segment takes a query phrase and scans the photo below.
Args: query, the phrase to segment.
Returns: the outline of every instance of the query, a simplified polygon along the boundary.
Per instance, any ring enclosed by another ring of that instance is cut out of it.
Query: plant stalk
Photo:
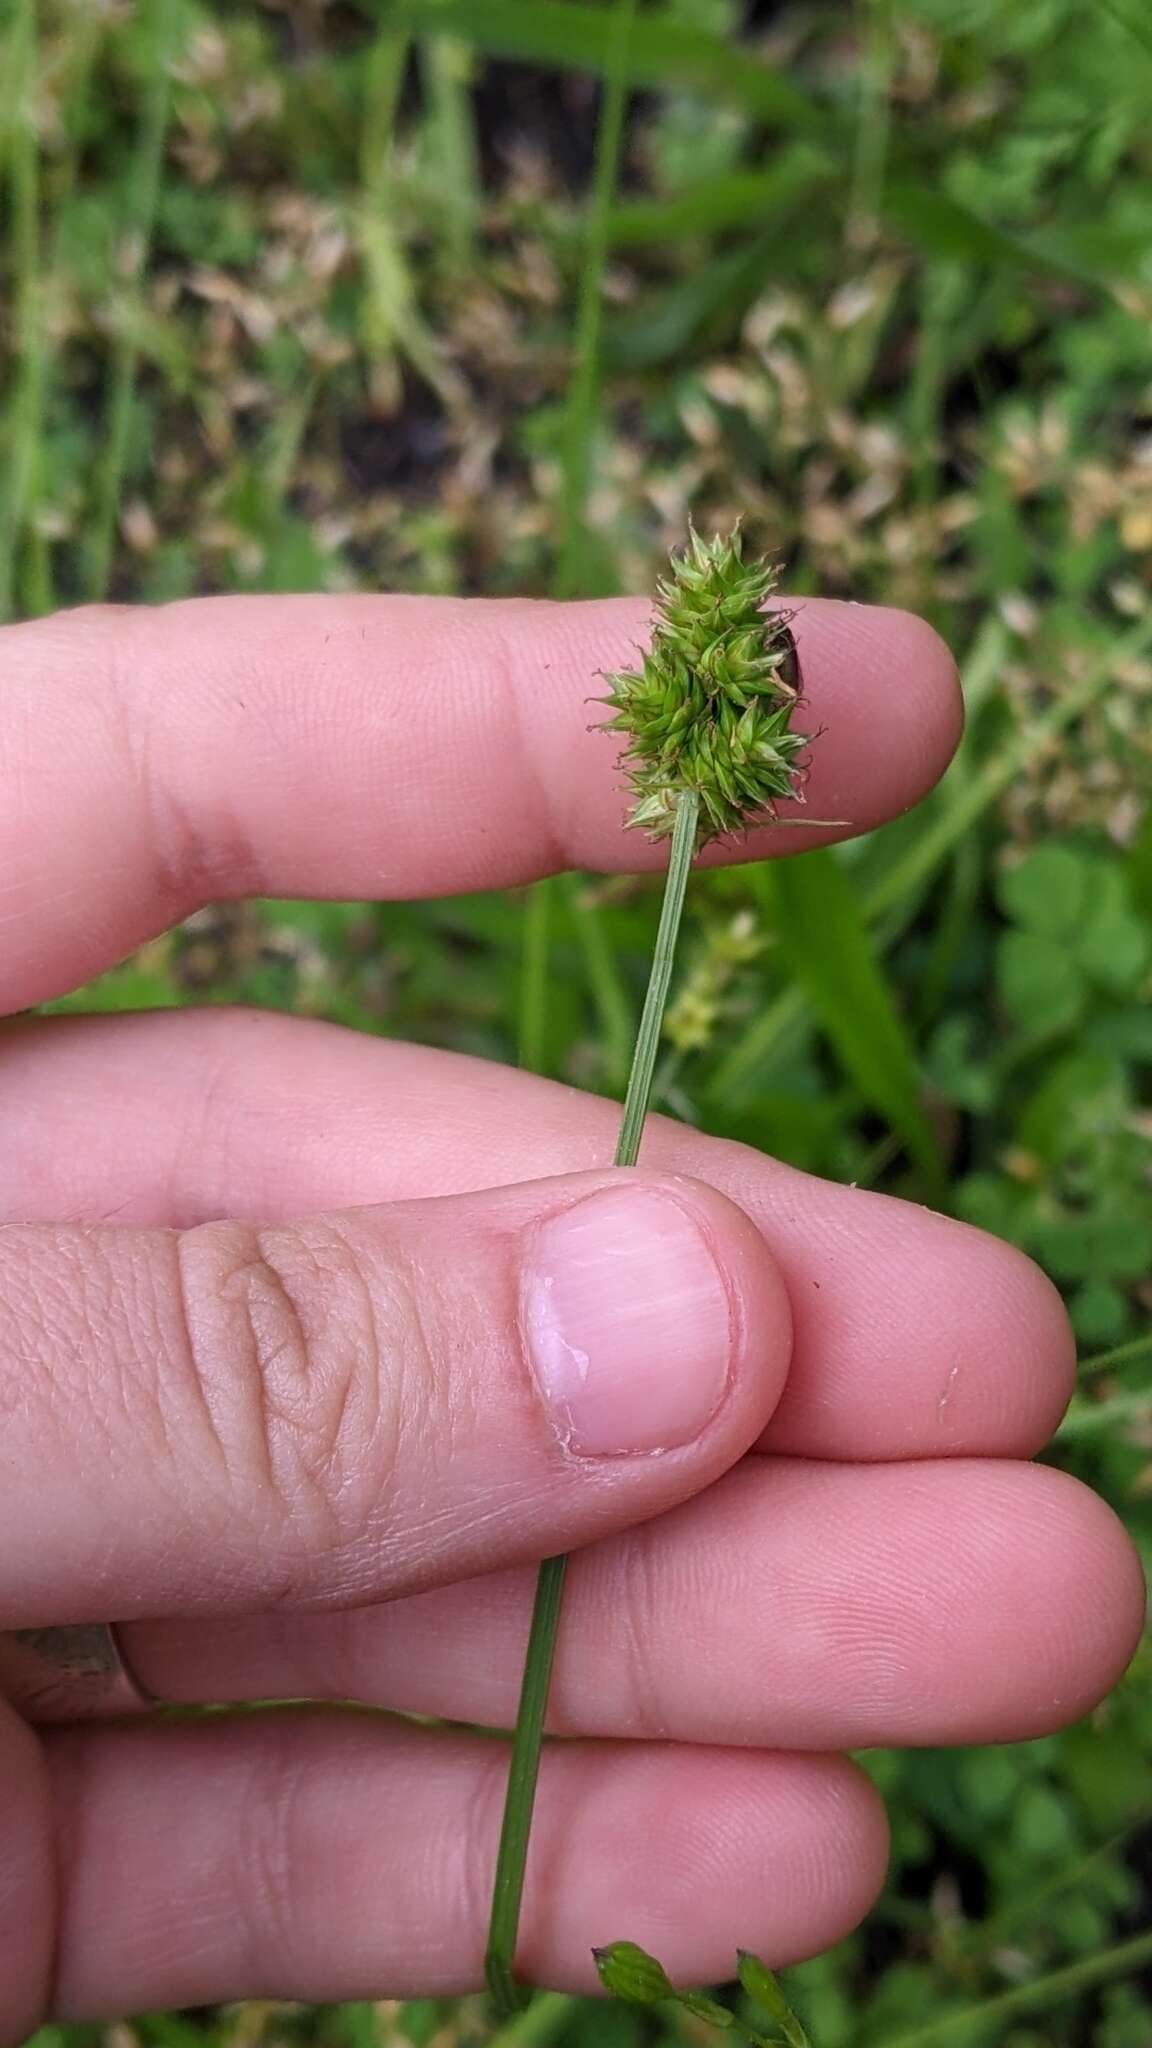
[[[173,41],[178,12],[173,0],[153,0],[150,22],[154,39],[152,71],[141,110],[127,212],[129,270],[119,308],[119,322],[110,365],[108,395],[102,429],[103,455],[97,472],[87,555],[86,594],[92,602],[105,599],[113,568],[117,529],[129,459],[139,357],[138,326],[160,195],[171,102]]]
[[[567,1556],[556,1556],[541,1563],[512,1746],[505,1807],[496,1867],[486,1964],[486,1981],[499,2017],[506,2020],[523,2008],[528,1995],[513,1972],[530,1831],[539,1771],[543,1731],[560,1618]],[[614,1164],[628,1167],[636,1163],[652,1091],[653,1077],[689,876],[696,848],[699,801],[695,790],[685,790],[677,804],[660,918],[646,995],[631,1064]]]
[[[16,369],[9,406],[5,490],[0,500],[0,623],[12,615],[17,587],[19,559],[28,515],[34,499],[40,447],[46,345],[42,301],[40,233],[40,146],[35,123],[35,99],[39,74],[38,11],[36,0],[22,0],[0,53],[8,75],[8,105],[0,132],[0,146],[8,145]]]

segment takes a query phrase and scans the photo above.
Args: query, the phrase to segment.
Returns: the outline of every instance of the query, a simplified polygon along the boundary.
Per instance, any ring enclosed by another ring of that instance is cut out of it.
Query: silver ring
[[[87,1624],[22,1629],[0,1633],[0,1693],[32,1723],[70,1722],[142,1713],[157,1705],[131,1673],[112,1624]]]

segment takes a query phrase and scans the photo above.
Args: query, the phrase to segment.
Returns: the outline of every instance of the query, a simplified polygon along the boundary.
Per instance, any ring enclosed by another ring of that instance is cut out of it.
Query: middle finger
[[[472,1191],[610,1163],[619,1117],[617,1104],[488,1062],[364,1036],[326,1024],[246,1011],[211,1009],[11,1025],[0,1032],[0,1155],[7,1167],[0,1189],[0,1221],[188,1225],[225,1217],[273,1223],[323,1209]],[[1028,1259],[998,1240],[913,1204],[820,1181],[741,1146],[654,1116],[645,1132],[643,1163],[707,1180],[751,1215],[784,1273],[793,1309],[794,1349],[787,1386],[762,1445],[798,1456],[854,1460],[1035,1453],[1051,1435],[1068,1397],[1075,1357],[1057,1291]]]
[[[1020,1740],[1049,1732],[1086,1712],[1122,1674],[1143,1622],[1140,1566],[1119,1522],[1095,1495],[1065,1474],[1029,1464],[964,1460],[858,1467],[761,1458],[744,1462],[702,1495],[648,1524],[585,1549],[572,1560],[549,1724],[562,1734],[811,1750]],[[534,1575],[517,1569],[382,1605],[329,1614],[255,1616],[208,1623],[140,1623],[121,1630],[135,1671],[160,1699],[183,1702],[293,1697],[346,1698],[459,1721],[507,1725],[513,1720]]]

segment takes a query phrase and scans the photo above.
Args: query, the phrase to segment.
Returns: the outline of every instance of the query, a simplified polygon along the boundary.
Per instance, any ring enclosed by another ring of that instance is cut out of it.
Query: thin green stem
[[[699,805],[697,794],[689,789],[678,800],[663,899],[648,986],[635,1046],[614,1163],[618,1166],[635,1165],[651,1095],[653,1076],[686,894],[687,883],[695,850]]]
[[[1129,1816],[1122,1826],[1088,1852],[1075,1858],[1030,1890],[1018,1891],[995,1914],[971,1927],[964,1940],[964,1955],[969,1958],[984,1955],[1003,1941],[1006,1934],[1022,1924],[1034,1923],[1039,1908],[1054,1896],[1080,1885],[1088,1873],[1112,1857],[1132,1834],[1152,1823],[1152,1810],[1142,1806]]]
[[[1073,1401],[1057,1431],[1057,1441],[1069,1441],[1108,1432],[1116,1425],[1148,1418],[1152,1413],[1152,1388],[1144,1387],[1128,1390],[1101,1401],[1092,1401],[1080,1398]]]
[[[1051,2004],[1064,1996],[1073,1996],[1095,1984],[1145,1967],[1152,1959],[1152,1933],[1146,1933],[974,2005],[962,2009],[894,2038],[888,2048],[936,2048],[957,2038],[967,2039],[975,2026],[984,2027]]]
[[[567,1557],[545,1559],[540,1568],[512,1748],[505,1808],[495,1876],[486,1965],[487,1984],[499,2017],[510,2017],[523,2006],[526,1994],[518,1984],[513,1969],[533,1808],[538,1779],[547,1700],[556,1646]],[[685,791],[678,800],[663,899],[646,998],[636,1039],[614,1164],[627,1167],[636,1163],[652,1088],[654,1069],[695,846],[700,802],[694,791]]]
[[[1141,1360],[1152,1353],[1152,1331],[1141,1336],[1081,1361],[1077,1372],[1081,1379],[1121,1366]]]
[[[495,1875],[486,1964],[486,1981],[499,2017],[511,2017],[524,2006],[526,1995],[516,1981],[513,1967],[528,1846],[539,1771],[544,1726],[568,1557],[563,1554],[541,1562],[514,1733],[502,1829]]]
[[[129,216],[129,275],[113,356],[103,435],[104,455],[98,475],[86,579],[88,597],[99,600],[105,596],[110,578],[120,504],[127,465],[138,359],[136,319],[155,226],[171,96],[170,59],[176,0],[153,0],[153,65],[138,129]]]

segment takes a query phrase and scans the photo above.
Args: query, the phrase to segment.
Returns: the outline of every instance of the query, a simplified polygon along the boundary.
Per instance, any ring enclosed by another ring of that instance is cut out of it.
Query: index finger
[[[650,604],[632,599],[563,604],[392,596],[208,597],[153,609],[95,606],[0,630],[0,915],[4,928],[0,1010],[18,1009],[73,987],[204,903],[261,894],[341,898],[412,897],[511,885],[567,866],[636,872],[661,866],[667,853],[626,830],[615,737],[597,729],[601,671],[633,664],[649,629]],[[805,816],[840,821],[822,831],[784,822],[712,851],[711,859],[751,859],[861,832],[912,806],[938,779],[959,737],[960,711],[954,666],[942,642],[922,621],[902,611],[805,600],[794,617],[813,750]]]

